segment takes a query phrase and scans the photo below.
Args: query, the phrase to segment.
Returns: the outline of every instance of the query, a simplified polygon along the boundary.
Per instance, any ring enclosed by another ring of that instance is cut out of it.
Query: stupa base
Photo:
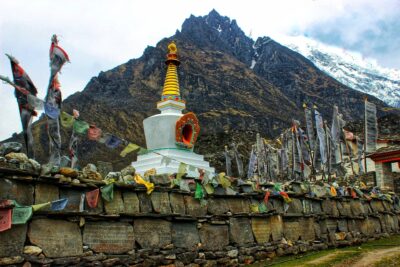
[[[188,165],[187,169],[187,173],[188,177],[199,177],[199,173],[197,168],[205,170],[210,172],[213,174],[215,173],[215,169],[210,166],[209,162],[205,161],[203,156],[190,151],[175,149],[171,149],[167,148],[163,149],[155,150],[156,153],[152,152],[147,152],[149,153],[142,155],[138,155],[137,162],[132,162],[132,166],[136,169],[136,173],[143,175],[146,171],[154,168],[157,174],[170,174],[177,173],[179,168],[180,162],[182,162]]]

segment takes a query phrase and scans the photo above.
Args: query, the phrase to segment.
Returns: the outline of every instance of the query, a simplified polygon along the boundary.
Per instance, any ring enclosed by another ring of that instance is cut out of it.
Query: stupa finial
[[[168,46],[168,53],[166,62],[165,62],[167,66],[167,71],[163,89],[162,96],[162,100],[166,100],[171,99],[176,100],[180,100],[180,92],[177,68],[181,62],[178,60],[177,49],[175,42],[172,41]]]

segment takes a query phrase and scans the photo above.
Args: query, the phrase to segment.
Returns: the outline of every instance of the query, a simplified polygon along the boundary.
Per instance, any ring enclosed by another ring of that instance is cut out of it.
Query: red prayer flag
[[[0,200],[0,209],[9,208],[13,206],[13,204],[12,200]]]
[[[100,190],[99,189],[95,189],[95,190],[88,192],[86,192],[86,197],[87,203],[90,208],[96,208],[98,203],[99,195]]]
[[[2,232],[7,230],[11,228],[12,218],[12,209],[0,209],[0,232]]]
[[[94,125],[90,125],[89,129],[88,130],[88,139],[91,140],[98,141],[102,134],[102,130],[98,128]]]
[[[269,199],[270,193],[270,191],[266,191],[264,198],[264,203],[267,204]]]
[[[351,196],[352,198],[356,198],[357,196],[356,192],[352,189],[351,190]]]

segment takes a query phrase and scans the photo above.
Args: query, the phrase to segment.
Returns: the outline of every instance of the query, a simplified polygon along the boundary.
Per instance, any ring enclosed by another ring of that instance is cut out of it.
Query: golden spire
[[[180,63],[178,59],[177,52],[177,48],[174,42],[171,42],[168,46],[168,53],[166,62],[165,62],[167,66],[167,71],[163,89],[162,96],[162,100],[172,99],[176,100],[180,100],[180,93],[178,77],[177,68],[178,67]]]

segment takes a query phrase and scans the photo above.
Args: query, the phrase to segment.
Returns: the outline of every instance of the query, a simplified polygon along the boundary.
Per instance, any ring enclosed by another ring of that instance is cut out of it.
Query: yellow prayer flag
[[[335,196],[333,197],[337,196],[337,192],[334,186],[331,186],[330,190],[331,196]]]
[[[147,194],[151,194],[154,189],[154,184],[150,182],[144,180],[139,174],[135,174],[134,179],[137,184],[141,184],[145,186],[147,190]]]
[[[37,211],[45,207],[50,205],[52,203],[50,202],[46,202],[48,203],[44,203],[32,205],[32,207],[33,211]]]
[[[175,178],[180,179],[181,179],[184,174],[186,173],[187,165],[187,164],[181,162],[178,169],[177,177]]]
[[[138,145],[131,143],[129,143],[122,151],[120,154],[121,157],[125,157],[128,154],[134,151],[139,149],[140,147]]]
[[[64,128],[71,128],[73,126],[75,119],[73,116],[63,111],[60,116],[60,120],[61,124]]]

